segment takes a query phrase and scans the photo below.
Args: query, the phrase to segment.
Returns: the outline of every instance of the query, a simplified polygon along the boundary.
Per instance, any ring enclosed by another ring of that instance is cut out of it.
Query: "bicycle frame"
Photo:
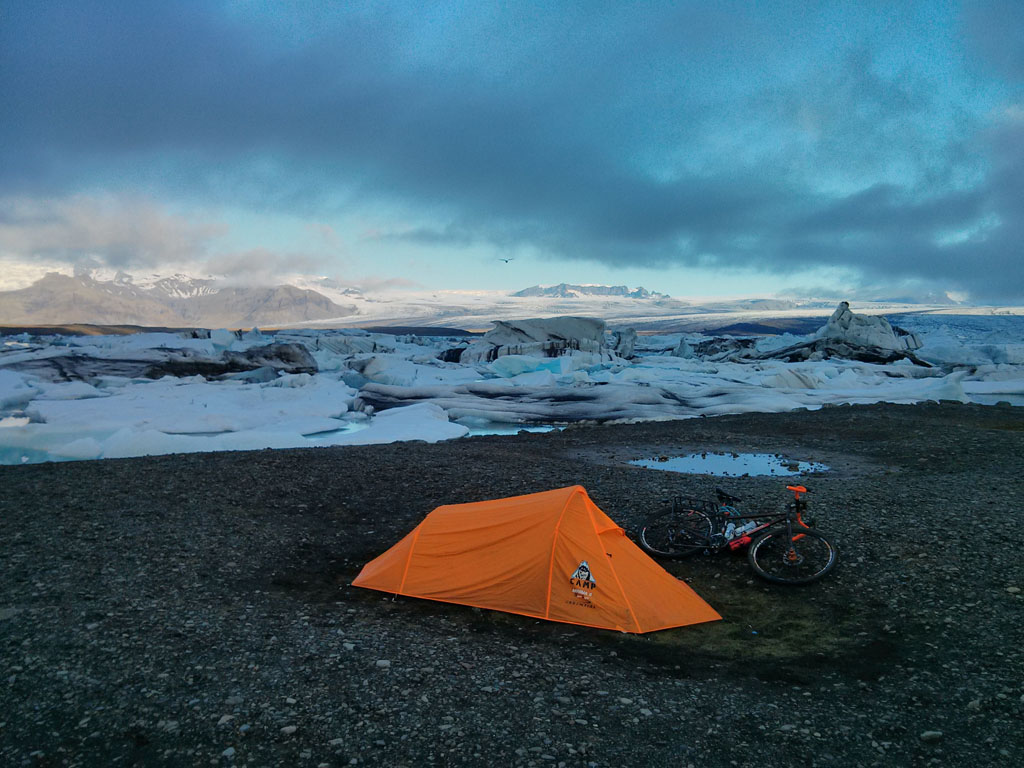
[[[718,489],[718,503],[705,499],[689,499],[679,496],[673,498],[671,508],[639,530],[639,542],[642,548],[652,555],[678,559],[701,552],[711,554],[727,548],[734,551],[747,546],[747,558],[754,573],[770,582],[782,584],[808,584],[819,579],[835,566],[838,551],[832,539],[812,527],[813,522],[804,518],[810,506],[800,496],[808,490],[802,486],[787,486],[795,495],[795,499],[786,505],[784,511],[745,513],[732,504],[741,500]]]
[[[807,529],[811,527],[803,519],[803,515],[809,509],[806,500],[800,498],[801,493],[806,493],[806,489],[799,487],[786,487],[796,493],[796,499],[787,505],[786,512],[758,513],[748,514],[730,504],[720,503],[714,513],[704,512],[713,523],[713,531],[708,538],[709,547],[713,549],[727,548],[735,550],[750,543],[755,536],[780,523],[785,523],[787,537],[793,541],[797,541],[804,536],[799,532],[794,535],[793,528],[794,521],[801,527]],[[727,524],[735,519],[742,519],[748,521],[764,520],[764,522],[735,539],[723,539]]]

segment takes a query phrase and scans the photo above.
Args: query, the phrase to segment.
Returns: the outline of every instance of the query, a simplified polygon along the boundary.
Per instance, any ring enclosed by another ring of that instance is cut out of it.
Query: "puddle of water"
[[[663,457],[629,461],[631,465],[652,469],[690,474],[705,474],[719,476],[790,476],[808,473],[828,471],[829,467],[821,463],[813,462],[792,461],[775,454],[746,454],[705,452],[676,457]]]

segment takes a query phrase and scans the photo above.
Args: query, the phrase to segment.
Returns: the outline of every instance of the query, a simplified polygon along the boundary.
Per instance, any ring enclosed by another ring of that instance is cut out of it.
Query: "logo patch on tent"
[[[587,561],[582,561],[570,577],[570,583],[572,586],[572,592],[574,596],[585,601],[589,602],[593,595],[593,591],[596,587],[596,582],[594,581]]]

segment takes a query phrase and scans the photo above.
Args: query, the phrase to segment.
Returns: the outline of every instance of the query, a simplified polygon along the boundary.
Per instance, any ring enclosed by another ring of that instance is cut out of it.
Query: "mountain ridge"
[[[106,325],[233,327],[271,326],[327,320],[356,313],[356,307],[338,304],[320,293],[290,285],[263,287],[217,286],[215,281],[181,275],[159,279],[148,285],[137,284],[127,275],[119,275],[112,280],[99,281],[86,274],[71,276],[52,272],[25,288],[0,293],[0,322],[10,325],[33,325],[76,323]]]
[[[738,322],[784,327],[768,318],[785,318],[788,325],[798,316],[817,317],[830,315],[841,298],[782,296],[764,298],[678,299],[643,288],[562,283],[554,286],[535,286],[515,292],[492,290],[436,290],[398,291],[359,287],[330,277],[303,275],[281,276],[279,285],[245,286],[227,278],[180,273],[130,274],[122,271],[81,269],[73,277],[65,272],[52,271],[28,286],[0,292],[0,325],[22,327],[69,325],[164,327],[265,327],[454,327],[485,330],[494,320],[565,315],[601,317],[612,324],[649,332],[687,331],[696,328],[726,327]],[[865,313],[951,309],[948,299],[925,306],[908,300],[904,303],[864,301],[853,302]]]
[[[601,296],[620,297],[638,299],[669,299],[669,295],[651,291],[641,287],[631,290],[625,285],[612,286],[602,285],[590,285],[561,283],[553,286],[537,285],[509,294],[514,297],[536,297],[565,298]]]

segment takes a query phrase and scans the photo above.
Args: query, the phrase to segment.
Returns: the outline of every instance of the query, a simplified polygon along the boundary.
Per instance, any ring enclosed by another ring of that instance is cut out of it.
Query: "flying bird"
[[[500,256],[498,260],[500,260],[506,263],[508,263],[515,259],[513,258],[500,258]]]

